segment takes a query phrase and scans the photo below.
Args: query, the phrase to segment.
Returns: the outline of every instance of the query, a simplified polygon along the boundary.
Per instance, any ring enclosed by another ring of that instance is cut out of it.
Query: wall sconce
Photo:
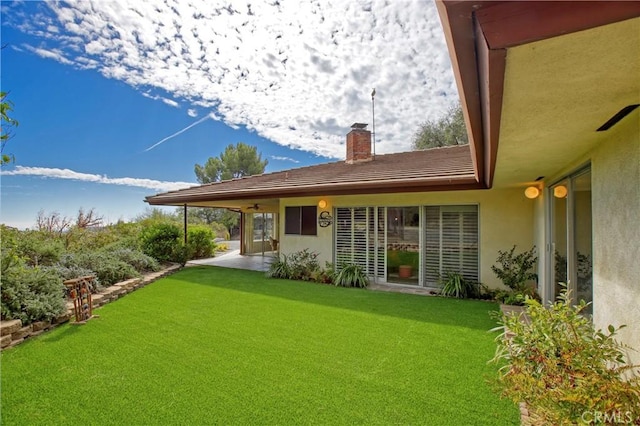
[[[323,199],[321,199],[318,203],[318,207],[322,209],[326,208],[327,206],[327,201]]]
[[[567,196],[567,192],[568,192],[566,187],[562,185],[560,185],[555,187],[554,187],[553,191],[554,197],[559,198],[564,198]]]
[[[537,187],[533,186],[529,186],[531,187],[527,187],[524,192],[525,196],[530,199],[534,199],[538,197],[540,193],[540,191]]]

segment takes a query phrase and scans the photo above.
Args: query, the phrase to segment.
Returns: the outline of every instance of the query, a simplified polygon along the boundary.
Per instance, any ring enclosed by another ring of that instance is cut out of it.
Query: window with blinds
[[[424,248],[424,263],[425,285],[431,286],[437,285],[439,277],[447,272],[457,272],[462,274],[465,279],[478,281],[479,277],[478,234],[478,206],[426,206],[425,211]]]
[[[335,208],[335,266],[338,271],[342,264],[359,264],[367,271],[367,275],[383,277],[385,269],[385,253],[383,244],[376,244],[379,239],[384,240],[384,209],[371,207],[353,207],[349,208]]]

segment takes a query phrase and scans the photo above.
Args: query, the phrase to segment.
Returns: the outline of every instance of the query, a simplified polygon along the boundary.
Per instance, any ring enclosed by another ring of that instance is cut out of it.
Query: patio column
[[[185,247],[187,244],[187,204],[184,204],[184,241]]]

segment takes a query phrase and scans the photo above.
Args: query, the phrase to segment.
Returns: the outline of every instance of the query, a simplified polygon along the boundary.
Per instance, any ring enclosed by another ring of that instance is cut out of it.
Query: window
[[[364,268],[368,276],[374,277],[384,277],[385,259],[384,244],[376,244],[376,241],[384,241],[385,217],[385,208],[363,207],[346,207],[335,209],[335,256],[334,261],[336,269],[340,270],[343,264],[358,264]]]
[[[316,206],[295,206],[293,207],[285,207],[285,234],[298,235],[317,235],[317,210]]]
[[[463,275],[465,279],[478,281],[479,277],[478,256],[478,206],[426,206],[426,225],[424,230],[425,252],[425,280],[427,285],[436,285],[439,277],[447,272],[457,272]]]

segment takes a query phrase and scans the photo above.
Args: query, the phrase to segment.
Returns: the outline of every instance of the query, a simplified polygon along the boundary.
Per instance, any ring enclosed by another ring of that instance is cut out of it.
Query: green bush
[[[26,231],[21,232],[16,247],[17,253],[24,258],[28,265],[35,266],[52,265],[57,262],[64,251],[64,245],[62,241],[49,237],[45,234],[38,231]]]
[[[181,230],[177,225],[172,223],[153,222],[142,230],[140,239],[142,251],[146,254],[162,262],[172,261],[176,260],[174,256],[178,253],[178,247],[180,244]]]
[[[355,264],[343,264],[337,272],[336,270],[333,281],[336,286],[349,287],[355,287],[364,288],[368,286],[368,278],[364,269],[362,266]]]
[[[7,269],[2,276],[1,299],[1,313],[2,319],[21,319],[24,325],[41,320],[51,320],[65,312],[64,287],[61,280],[57,274],[42,269],[19,265]]]
[[[69,268],[78,267],[87,269],[93,271],[102,285],[109,286],[114,284],[140,275],[134,267],[110,254],[99,251],[93,252],[66,254],[61,260],[60,265]]]
[[[102,250],[102,252],[116,259],[124,262],[132,266],[139,273],[160,271],[161,267],[157,260],[145,254],[140,251],[122,247],[113,249],[107,250]]]
[[[519,292],[532,295],[535,290],[528,286],[528,282],[537,279],[537,275],[534,271],[534,267],[537,261],[537,257],[535,254],[535,246],[529,250],[521,253],[515,253],[516,246],[514,245],[510,251],[498,251],[498,256],[497,261],[500,266],[492,265],[491,268],[494,273],[503,283],[506,287]]]
[[[276,260],[271,263],[268,270],[266,274],[269,277],[273,278],[292,279],[291,267],[289,264],[289,260],[287,255],[281,253]]]
[[[199,225],[194,226],[189,226],[187,233],[187,243],[189,247],[189,253],[191,258],[198,259],[211,257],[215,251],[214,234],[210,227]]]
[[[480,296],[480,285],[476,282],[464,278],[461,273],[449,271],[440,278],[441,290],[441,294],[445,296],[459,298],[475,298]]]
[[[64,266],[60,264],[55,265],[46,267],[42,267],[41,269],[57,275],[63,283],[67,280],[88,276],[93,276],[97,278],[93,281],[93,285],[90,289],[92,293],[96,293],[102,289],[102,286],[94,271],[92,270],[75,265],[68,267]]]
[[[502,314],[499,319],[501,334],[496,338],[497,348],[493,361],[501,366],[497,380],[503,395],[517,403],[526,402],[532,412],[548,425],[584,424],[591,420],[582,417],[587,413],[616,414],[626,419],[634,415],[629,423],[639,420],[638,411],[640,404],[640,379],[638,366],[628,364],[624,347],[614,339],[618,330],[610,325],[607,332],[595,329],[591,319],[582,313],[589,304],[582,301],[576,306],[572,306],[569,293],[566,289],[548,310],[535,299],[527,298],[525,302],[527,319],[522,315]]]
[[[308,281],[312,281],[322,283],[331,283],[333,280],[333,265],[327,261],[325,269],[321,268],[317,259],[317,253],[311,252],[307,249],[287,255],[283,254],[279,255],[277,259],[271,263],[269,269],[266,274],[268,277]]]
[[[291,279],[309,281],[320,271],[320,266],[318,260],[317,261],[318,254],[305,249],[300,251],[290,254],[289,261],[291,272]]]

